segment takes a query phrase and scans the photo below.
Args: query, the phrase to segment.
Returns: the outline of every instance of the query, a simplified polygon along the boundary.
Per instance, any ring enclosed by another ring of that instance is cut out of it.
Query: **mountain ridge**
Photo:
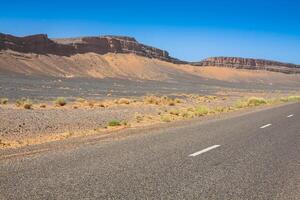
[[[292,74],[300,73],[300,65],[262,59],[234,57],[211,57],[198,62],[190,62],[171,57],[167,51],[140,43],[134,37],[120,36],[114,36],[110,35],[67,38],[59,38],[51,39],[45,34],[40,34],[21,37],[0,33],[0,50],[10,50],[23,53],[48,54],[51,54],[59,56],[70,56],[78,54],[90,53],[94,53],[102,55],[109,53],[117,53],[128,54],[130,53],[149,58],[153,58],[176,64],[185,64],[202,67],[211,66],[232,68],[254,70],[262,70]]]

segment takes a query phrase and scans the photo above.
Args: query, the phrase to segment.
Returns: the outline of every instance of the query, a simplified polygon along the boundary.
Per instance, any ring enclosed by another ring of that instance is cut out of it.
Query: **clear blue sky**
[[[12,34],[20,36],[39,33],[46,33],[51,37],[65,37],[112,34],[133,36],[143,43],[168,50],[172,56],[187,60],[195,61],[212,56],[236,56],[272,59],[300,64],[300,0],[218,0],[186,0],[182,1],[170,0],[150,0],[146,1],[140,0],[117,0],[93,1],[89,0],[81,1],[46,0],[42,1],[28,0],[17,1],[13,0],[3,1],[1,2],[0,23],[0,32]]]

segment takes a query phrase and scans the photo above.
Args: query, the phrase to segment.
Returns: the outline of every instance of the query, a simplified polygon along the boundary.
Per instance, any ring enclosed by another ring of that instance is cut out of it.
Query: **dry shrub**
[[[8,103],[8,98],[1,98],[0,100],[0,104],[4,105]]]
[[[125,98],[121,98],[115,102],[118,104],[130,104],[131,101],[129,99]]]
[[[152,96],[148,96],[144,97],[143,101],[146,103],[151,104],[160,105],[164,105],[175,106],[177,102],[178,103],[180,103],[182,102],[178,99],[176,99],[170,98],[166,96],[161,97],[150,95]]]
[[[59,98],[55,99],[54,103],[58,106],[63,106],[67,104],[66,99],[63,97],[57,97]]]

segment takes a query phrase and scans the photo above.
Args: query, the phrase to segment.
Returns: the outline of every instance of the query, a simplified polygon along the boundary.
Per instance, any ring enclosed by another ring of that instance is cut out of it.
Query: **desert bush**
[[[149,104],[162,105],[166,105],[173,106],[177,103],[175,102],[182,102],[178,99],[173,99],[166,96],[160,97],[154,96],[150,95],[152,96],[148,96],[144,97],[144,102],[148,103]]]
[[[155,96],[151,96],[153,95],[144,97],[144,102],[148,103],[149,104],[154,104],[158,105],[160,101],[160,98]]]
[[[1,98],[0,100],[0,104],[3,104],[4,105],[8,103],[8,98]]]
[[[174,115],[179,116],[180,112],[179,110],[174,109],[170,110],[169,114],[170,113],[172,115]]]
[[[181,103],[183,102],[179,99],[177,97],[174,101],[176,102],[174,103]]]
[[[24,102],[28,101],[27,100],[26,98],[22,98],[17,100],[16,99],[16,104],[18,107],[23,106]]]
[[[23,102],[23,108],[26,109],[31,109],[33,104],[28,98],[27,100]]]
[[[203,116],[208,114],[210,110],[209,109],[208,107],[200,105],[201,106],[197,106],[194,110],[194,114],[197,116]]]
[[[119,101],[118,99],[116,103],[121,104],[130,104],[130,100],[126,98],[120,98]]]
[[[267,104],[267,101],[263,98],[254,97],[250,97],[247,101],[247,105],[250,106],[257,106],[265,104]]]
[[[108,122],[108,126],[120,126],[121,124],[122,123],[118,120],[112,120]]]
[[[44,104],[40,105],[40,108],[46,108],[46,106],[47,105]]]
[[[55,99],[54,103],[58,106],[62,106],[66,105],[67,102],[66,101],[64,97],[59,97]]]
[[[263,105],[268,103],[268,101],[263,98],[255,97],[251,97],[247,99],[239,100],[237,101],[234,106],[237,108],[241,108],[250,107],[256,106]]]
[[[169,116],[165,115],[161,116],[161,121],[166,122],[171,122],[171,120]]]

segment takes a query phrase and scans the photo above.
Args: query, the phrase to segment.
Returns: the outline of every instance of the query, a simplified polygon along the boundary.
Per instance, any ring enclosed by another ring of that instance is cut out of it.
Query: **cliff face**
[[[90,37],[75,38],[59,39],[54,39],[52,40],[47,37],[47,35],[42,34],[23,37],[17,37],[10,35],[0,33],[0,50],[11,50],[19,52],[27,53],[46,54],[51,54],[63,56],[69,56],[80,53],[87,53],[92,52],[100,54],[113,53],[133,53],[141,56],[163,60],[170,62],[177,63],[182,62],[177,59],[170,57],[167,51],[156,48],[139,43],[133,38],[127,37],[112,36]]]
[[[235,57],[213,57],[204,60],[200,62],[192,63],[193,65],[198,66],[216,66],[234,68],[241,69],[262,70],[263,70],[286,73],[300,73],[300,65],[298,65],[273,61],[259,59],[243,58]]]

